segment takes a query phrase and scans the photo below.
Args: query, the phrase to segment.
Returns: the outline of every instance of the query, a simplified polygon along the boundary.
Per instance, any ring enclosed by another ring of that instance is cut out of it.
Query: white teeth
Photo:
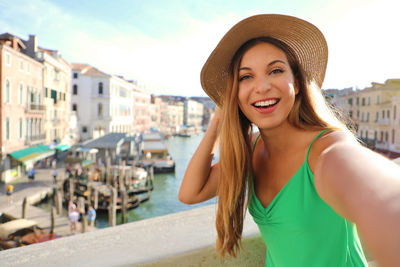
[[[267,107],[275,104],[279,101],[276,99],[272,100],[270,100],[262,101],[254,103],[254,106],[259,107]]]

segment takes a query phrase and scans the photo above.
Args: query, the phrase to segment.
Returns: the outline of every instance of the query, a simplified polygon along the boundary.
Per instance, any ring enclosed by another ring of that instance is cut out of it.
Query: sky
[[[311,22],[321,30],[327,39],[329,50],[328,68],[323,86],[324,89],[363,88],[370,86],[372,82],[384,83],[387,79],[400,78],[400,22],[399,17],[400,1],[396,0],[257,0],[251,1],[221,0],[217,1],[205,0],[90,0],[0,0],[0,33],[8,32],[25,40],[32,34],[36,35],[39,47],[58,50],[69,63],[87,63],[109,74],[122,75],[127,79],[137,80],[142,87],[152,93],[188,96],[206,96],[200,85],[200,71],[207,58],[225,33],[236,23],[249,16],[264,13],[275,13],[295,16]]]

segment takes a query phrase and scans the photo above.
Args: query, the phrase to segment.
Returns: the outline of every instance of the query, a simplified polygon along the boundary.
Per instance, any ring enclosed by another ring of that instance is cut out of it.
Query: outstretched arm
[[[220,109],[217,107],[209,127],[197,149],[191,159],[186,170],[180,189],[178,197],[181,202],[188,204],[195,204],[209,199],[215,196],[216,194],[218,182],[218,163],[211,165],[214,154],[218,144],[218,140],[220,117]]]
[[[315,167],[315,185],[320,196],[325,201],[339,214],[356,224],[361,238],[369,251],[380,266],[400,266],[400,167],[391,161],[376,153],[355,143],[346,141],[340,141],[329,146],[320,154]]]

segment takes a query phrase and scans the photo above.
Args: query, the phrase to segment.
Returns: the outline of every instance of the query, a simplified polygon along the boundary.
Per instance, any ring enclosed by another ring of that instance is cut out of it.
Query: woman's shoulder
[[[310,167],[312,171],[314,171],[314,167],[317,161],[319,156],[325,151],[326,151],[335,145],[340,143],[343,144],[345,143],[349,145],[359,145],[356,138],[348,131],[338,130],[331,130],[329,129],[324,132],[313,142],[309,152],[308,161]]]

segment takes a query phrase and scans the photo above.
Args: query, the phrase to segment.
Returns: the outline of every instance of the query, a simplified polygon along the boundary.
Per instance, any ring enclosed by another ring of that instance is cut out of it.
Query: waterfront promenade
[[[12,196],[13,200],[11,204],[8,204],[5,187],[6,185],[3,183],[0,184],[0,214],[4,213],[16,218],[22,218],[22,204],[25,197],[27,197],[28,205],[26,213],[27,217],[26,219],[36,221],[39,227],[46,230],[50,230],[51,227],[50,212],[44,210],[32,205],[39,202],[46,197],[47,194],[52,192],[55,185],[53,182],[52,169],[38,169],[34,180],[30,181],[26,176],[15,178],[11,183],[14,187],[14,192]],[[66,216],[56,215],[55,220],[55,233],[64,236],[71,234],[68,218]],[[64,178],[65,168],[58,168],[58,181]],[[81,229],[79,225],[78,230]]]

